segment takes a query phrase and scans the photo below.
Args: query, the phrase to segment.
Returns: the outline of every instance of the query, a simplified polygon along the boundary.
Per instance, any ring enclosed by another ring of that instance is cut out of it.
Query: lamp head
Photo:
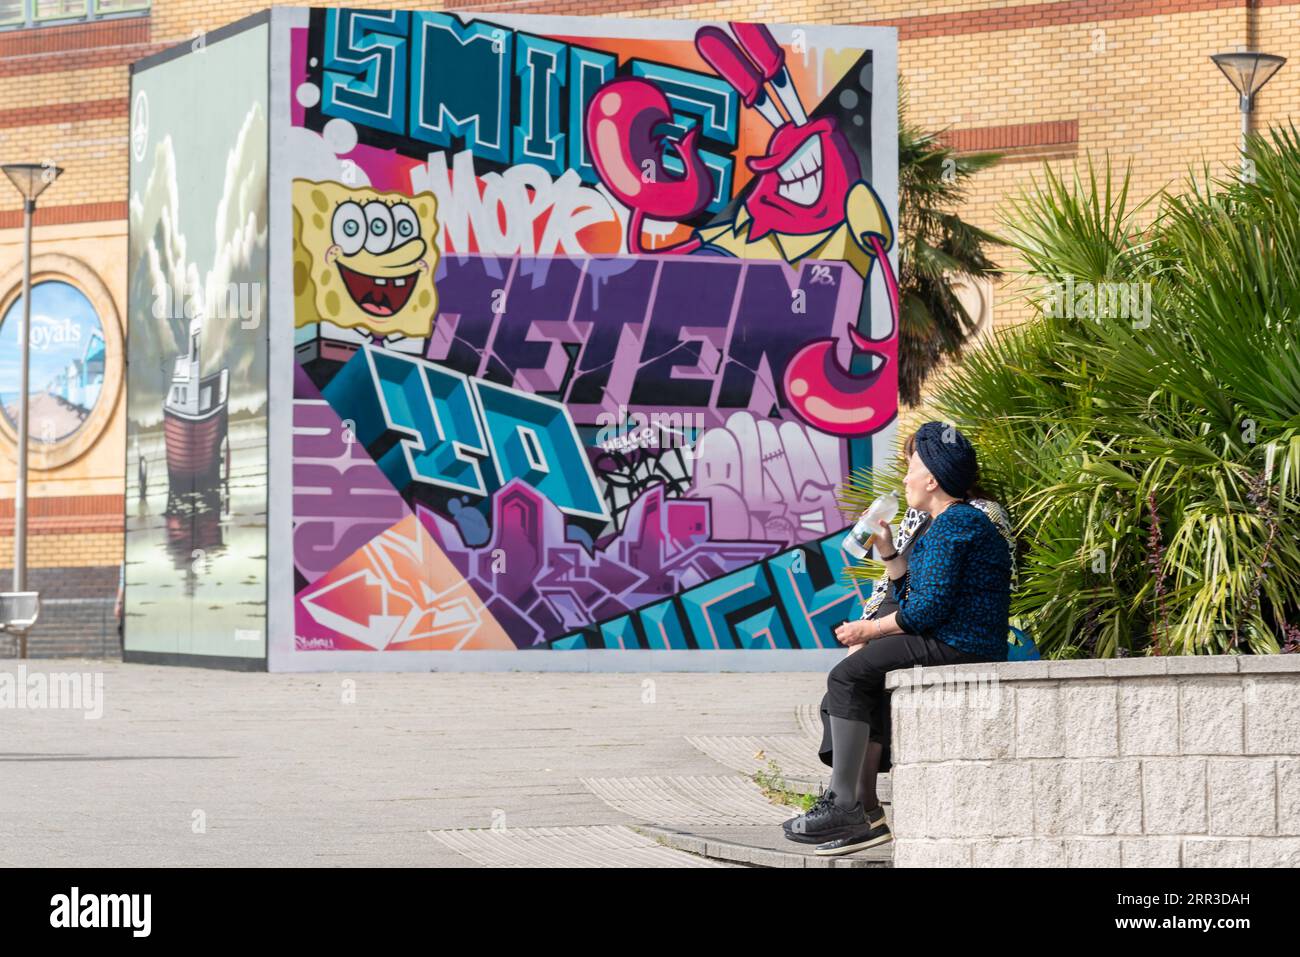
[[[1211,58],[1239,93],[1242,112],[1249,112],[1252,106],[1254,96],[1281,67],[1286,61],[1285,57],[1251,51],[1213,54]]]
[[[4,165],[0,167],[27,202],[34,202],[39,195],[60,176],[64,169],[50,164],[15,163]]]

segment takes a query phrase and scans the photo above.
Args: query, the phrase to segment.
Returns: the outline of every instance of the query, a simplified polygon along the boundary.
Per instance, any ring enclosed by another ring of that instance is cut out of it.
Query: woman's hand
[[[862,619],[845,622],[837,628],[834,634],[837,640],[845,646],[853,646],[866,643],[873,637],[875,626],[873,622]]]
[[[894,544],[892,528],[889,522],[882,519],[878,523],[875,535],[878,552],[882,555],[888,555],[895,554],[897,550]]]

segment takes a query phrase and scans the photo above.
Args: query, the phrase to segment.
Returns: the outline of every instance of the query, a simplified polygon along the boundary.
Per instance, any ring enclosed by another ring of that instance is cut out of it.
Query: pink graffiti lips
[[[348,268],[338,262],[338,268],[351,297],[361,309],[372,315],[386,317],[394,315],[404,307],[419,275],[418,271],[405,276],[390,278],[370,276]]]

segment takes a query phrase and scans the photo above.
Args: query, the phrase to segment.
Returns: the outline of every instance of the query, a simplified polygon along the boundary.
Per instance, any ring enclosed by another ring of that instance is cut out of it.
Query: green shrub
[[[1066,178],[1051,173],[1013,205],[1007,234],[1026,262],[1035,319],[997,334],[948,373],[936,392],[935,409],[969,436],[979,450],[983,484],[1011,510],[1020,543],[1020,581],[1012,608],[1048,656],[1277,652],[1300,623],[1300,539],[1295,529],[1300,473],[1300,138],[1292,127],[1249,141],[1250,181],[1194,176],[1178,194],[1168,190],[1137,204],[1129,196],[1129,180],[1089,162]],[[846,508],[858,509],[888,478],[857,474],[843,492]],[[1115,293],[1136,291],[1132,303]]]

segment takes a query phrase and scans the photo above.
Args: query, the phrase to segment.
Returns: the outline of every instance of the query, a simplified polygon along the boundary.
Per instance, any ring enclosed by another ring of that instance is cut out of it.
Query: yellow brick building
[[[1293,58],[1300,39],[1300,4],[1271,0],[1057,0],[1048,3],[995,0],[883,0],[871,4],[809,0],[686,3],[651,0],[511,0],[505,4],[468,1],[448,7],[465,11],[882,25],[898,28],[900,65],[914,121],[926,128],[947,128],[957,149],[1005,151],[1007,161],[979,178],[964,215],[995,231],[1006,200],[1028,186],[1043,162],[1065,168],[1077,158],[1109,156],[1118,169],[1131,162],[1135,195],[1145,195],[1208,163],[1216,171],[1235,163],[1239,122],[1236,96],[1208,57],[1215,52],[1252,48]],[[268,6],[258,0],[0,0],[0,161],[55,164],[67,170],[40,200],[35,227],[35,280],[67,284],[85,296],[103,328],[106,370],[93,414],[65,439],[38,446],[31,478],[29,581],[46,596],[46,624],[33,635],[32,654],[117,654],[112,607],[122,552],[124,397],[120,368],[125,315],[129,63],[177,43],[197,43],[205,32]],[[14,303],[21,274],[21,209],[16,192],[0,182],[0,317]],[[13,432],[0,414],[0,586],[7,587],[12,558]],[[1283,68],[1256,102],[1254,128],[1287,122],[1300,85],[1300,64]],[[983,309],[999,324],[1021,317],[1013,280],[986,296]],[[356,7],[409,6],[358,0]]]

